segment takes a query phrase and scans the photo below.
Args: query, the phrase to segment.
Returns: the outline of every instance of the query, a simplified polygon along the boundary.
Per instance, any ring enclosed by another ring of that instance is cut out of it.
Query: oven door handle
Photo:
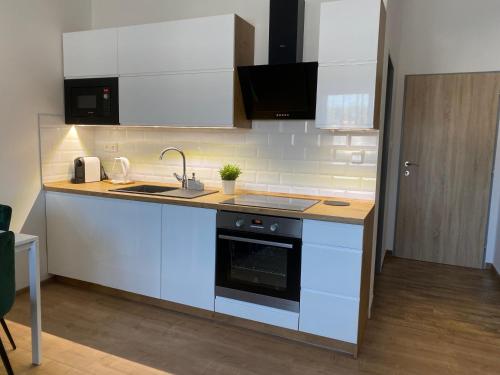
[[[249,243],[256,244],[272,246],[278,247],[282,248],[293,249],[293,245],[292,244],[261,240],[245,238],[233,236],[222,235],[218,235],[218,239],[230,240]]]

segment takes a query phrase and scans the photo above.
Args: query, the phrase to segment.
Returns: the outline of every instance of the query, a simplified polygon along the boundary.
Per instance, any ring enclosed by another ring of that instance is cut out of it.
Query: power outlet
[[[118,144],[116,143],[108,143],[104,144],[104,150],[105,152],[114,153],[118,152]]]
[[[364,156],[364,152],[362,151],[353,151],[351,157],[351,163],[356,164],[362,164],[363,162]]]

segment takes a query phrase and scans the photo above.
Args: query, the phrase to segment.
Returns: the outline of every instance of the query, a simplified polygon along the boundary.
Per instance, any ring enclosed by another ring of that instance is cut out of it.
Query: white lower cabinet
[[[162,254],[161,299],[208,310],[214,311],[215,284],[216,210],[172,205],[163,205],[162,212],[162,223],[163,229]]]
[[[222,297],[216,297],[215,302],[215,311],[219,313],[225,314],[242,318],[268,324],[294,330],[298,330],[299,314],[293,312],[255,304],[231,299]]]
[[[299,331],[352,343],[357,343],[360,297],[362,261],[363,255],[363,226],[322,221],[304,220],[303,233],[300,315]]]
[[[300,314],[288,311],[222,297],[215,297],[216,237],[216,210],[185,206],[150,203],[55,192],[46,192],[48,259],[48,269],[50,273],[170,301],[177,303],[272,325],[356,344],[358,335],[362,257],[363,226],[310,220],[304,220],[302,257]]]
[[[46,192],[48,258],[48,269],[49,273],[94,283],[143,295],[160,298],[161,228],[161,205],[157,204],[54,192]]]
[[[301,292],[301,305],[299,329],[300,331],[347,342],[357,344],[359,305],[359,299],[336,296],[331,294],[308,290],[303,288]]]

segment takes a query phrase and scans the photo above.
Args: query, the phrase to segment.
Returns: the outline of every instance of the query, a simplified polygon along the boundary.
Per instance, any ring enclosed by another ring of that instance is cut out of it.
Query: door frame
[[[450,75],[480,74],[489,73],[500,73],[500,71],[491,70],[493,71],[450,72],[444,73],[431,73],[407,74],[404,76],[403,95],[402,112],[401,129],[399,143],[399,155],[397,169],[397,179],[395,217],[393,236],[393,252],[394,256],[397,256],[396,236],[397,232],[397,227],[399,216],[399,202],[401,175],[401,169],[403,157],[403,146],[404,128],[406,109],[406,90],[408,77],[419,76]],[[488,239],[490,218],[492,211],[492,206],[491,208],[493,190],[494,176],[496,165],[496,158],[497,152],[500,152],[500,92],[499,94],[499,104],[497,110],[497,121],[495,135],[495,143],[494,147],[492,168],[490,172],[491,178],[489,196],[489,201],[487,213],[487,219],[485,227],[485,241],[483,251],[482,269],[486,268],[486,254]],[[496,243],[500,244],[500,233],[497,233]],[[500,215],[500,206],[498,212]]]
[[[393,120],[394,89],[396,78],[395,68],[390,53],[388,56],[386,95],[383,133],[382,140],[382,151],[379,194],[379,204],[377,222],[377,234],[375,246],[376,253],[375,258],[375,273],[382,273],[383,261],[385,253],[384,244],[384,230],[386,226],[385,216],[388,199],[387,189],[388,185],[388,181],[390,154],[389,155],[390,137]]]

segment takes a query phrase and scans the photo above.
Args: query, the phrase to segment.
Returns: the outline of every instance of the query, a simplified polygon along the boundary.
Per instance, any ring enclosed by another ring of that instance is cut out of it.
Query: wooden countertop
[[[66,181],[44,183],[45,191],[51,191],[128,200],[168,204],[172,204],[240,212],[288,217],[363,225],[374,208],[374,201],[342,198],[310,196],[303,195],[257,192],[260,194],[296,198],[302,198],[320,200],[320,202],[303,212],[298,212],[286,210],[241,206],[223,205],[222,202],[233,197],[219,192],[193,199],[176,198],[112,192],[110,190],[144,184],[164,186],[178,186],[174,185],[156,182],[138,182],[127,185],[114,185],[106,181],[92,183],[76,184]],[[331,206],[323,204],[323,200],[337,200],[349,202],[351,206]],[[255,191],[238,190],[237,194],[251,193],[255,195]]]

